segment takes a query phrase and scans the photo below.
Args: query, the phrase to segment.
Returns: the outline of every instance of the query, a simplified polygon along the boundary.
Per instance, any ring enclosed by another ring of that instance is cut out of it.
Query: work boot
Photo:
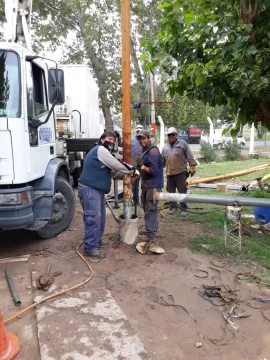
[[[88,252],[84,251],[84,255],[90,257],[98,259],[101,259],[106,257],[106,254],[102,251],[98,249],[95,249],[90,252]]]
[[[150,237],[146,234],[142,235],[139,235],[139,240],[143,242],[148,242],[157,240],[156,239],[156,237]]]
[[[171,214],[169,215],[173,215],[179,210],[177,208],[171,208],[169,212]]]
[[[147,231],[145,230],[140,231],[138,234],[141,235],[146,235],[147,233]]]
[[[103,248],[108,246],[109,244],[109,240],[105,239],[101,239],[99,242],[99,247],[103,247]]]

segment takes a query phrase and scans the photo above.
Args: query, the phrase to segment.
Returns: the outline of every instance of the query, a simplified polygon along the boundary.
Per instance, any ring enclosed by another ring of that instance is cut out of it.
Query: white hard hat
[[[137,125],[135,130],[138,131],[143,130],[143,126],[139,124],[140,125]]]
[[[177,132],[176,128],[172,127],[170,127],[167,131],[167,135],[174,133],[178,134],[177,133]]]

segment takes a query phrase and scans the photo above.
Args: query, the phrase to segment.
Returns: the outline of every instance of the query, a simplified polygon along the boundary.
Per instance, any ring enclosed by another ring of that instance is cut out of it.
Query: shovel
[[[154,253],[159,254],[163,254],[165,252],[164,249],[159,246],[151,241],[147,242],[139,242],[136,246],[137,251],[144,255],[146,254],[148,250]]]

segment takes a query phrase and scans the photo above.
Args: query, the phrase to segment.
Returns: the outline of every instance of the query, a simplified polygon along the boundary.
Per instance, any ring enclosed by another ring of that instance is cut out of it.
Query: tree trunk
[[[143,79],[141,71],[139,64],[139,63],[136,51],[136,45],[135,41],[134,41],[131,36],[131,57],[132,61],[135,71],[135,72],[137,76],[137,82],[143,83]]]
[[[105,126],[107,131],[114,131],[114,127],[113,124],[111,111],[110,106],[104,105],[102,103],[102,109],[105,120]]]

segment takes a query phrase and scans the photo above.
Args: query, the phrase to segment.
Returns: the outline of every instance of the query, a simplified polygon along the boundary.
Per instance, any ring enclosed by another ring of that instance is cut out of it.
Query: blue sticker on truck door
[[[52,132],[51,128],[46,128],[42,127],[42,129],[40,126],[39,131],[39,137],[40,143],[46,143],[51,142],[52,138]]]

